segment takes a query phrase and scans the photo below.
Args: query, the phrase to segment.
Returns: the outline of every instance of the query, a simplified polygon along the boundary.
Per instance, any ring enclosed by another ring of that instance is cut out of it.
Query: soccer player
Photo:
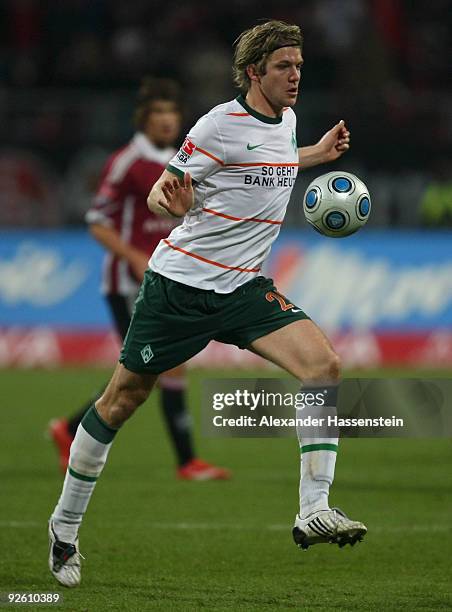
[[[279,231],[298,169],[336,160],[349,148],[349,131],[341,120],[314,145],[298,148],[295,137],[296,117],[292,109],[297,99],[302,63],[302,36],[298,26],[270,20],[243,33],[237,41],[234,59],[234,78],[244,95],[216,107],[199,120],[152,189],[148,199],[149,208],[163,215],[185,219],[155,250],[140,291],[132,321],[115,372],[104,394],[90,409],[78,429],[71,450],[69,468],[60,498],[49,523],[50,549],[49,568],[60,583],[73,587],[80,582],[79,526],[118,429],[147,398],[159,375],[202,350],[212,339],[250,350],[278,365],[310,387],[328,388],[328,396],[333,402],[339,378],[339,359],[326,337],[301,309],[279,294],[272,281],[258,274]],[[334,475],[338,439],[309,437],[300,432],[301,460],[300,506],[293,531],[295,542],[303,548],[316,543],[354,544],[368,531],[361,522],[349,520],[341,511],[329,507],[328,496]]]
[[[148,210],[146,199],[150,190],[168,162],[176,152],[172,145],[179,134],[181,119],[180,87],[172,80],[145,78],[140,88],[135,111],[134,121],[137,131],[129,143],[111,155],[105,165],[94,202],[86,217],[92,235],[106,250],[103,271],[102,291],[105,297],[119,336],[124,340],[130,323],[133,306],[151,254],[161,239],[166,238],[176,224],[174,220],[162,218]],[[177,457],[177,474],[179,478],[189,480],[225,479],[230,476],[228,471],[196,458],[194,454],[189,415],[185,405],[185,366],[179,365],[159,377],[162,410]],[[68,420],[60,419],[50,422],[50,433],[59,451],[61,466],[65,473],[69,457],[69,450],[80,422],[92,403],[92,399],[84,408]]]

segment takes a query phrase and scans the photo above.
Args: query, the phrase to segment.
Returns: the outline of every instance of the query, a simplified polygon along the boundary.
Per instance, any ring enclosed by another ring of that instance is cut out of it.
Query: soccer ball
[[[366,223],[370,215],[371,203],[369,192],[366,186],[361,180],[351,173],[335,171],[320,176],[312,181],[308,187],[304,196],[303,203],[304,213],[307,221],[316,230],[322,234],[331,237],[344,237],[354,233]]]

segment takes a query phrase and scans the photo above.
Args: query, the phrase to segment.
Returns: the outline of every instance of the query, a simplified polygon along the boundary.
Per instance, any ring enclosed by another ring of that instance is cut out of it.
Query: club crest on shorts
[[[154,354],[152,350],[150,345],[148,343],[140,352],[140,353],[145,364],[146,364],[153,358]]]

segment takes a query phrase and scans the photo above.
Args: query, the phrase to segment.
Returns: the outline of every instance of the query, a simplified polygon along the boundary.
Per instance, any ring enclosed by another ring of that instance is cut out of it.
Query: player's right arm
[[[167,169],[165,169],[161,176],[152,188],[147,200],[147,204],[150,211],[159,215],[174,217],[183,217],[192,208],[194,201],[194,193],[191,176],[189,172],[184,173],[183,178],[179,178]]]

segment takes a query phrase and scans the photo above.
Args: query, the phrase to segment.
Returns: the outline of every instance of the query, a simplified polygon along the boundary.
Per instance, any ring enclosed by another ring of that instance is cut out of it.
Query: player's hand
[[[164,181],[160,186],[161,194],[157,201],[160,206],[173,216],[178,217],[183,217],[193,205],[194,201],[194,193],[191,176],[188,172],[185,172],[182,185],[177,177],[175,177]]]
[[[133,274],[137,281],[142,282],[143,280],[145,271],[148,269],[148,264],[149,258],[148,254],[138,249],[134,249],[130,251],[128,258],[127,256],[128,263]]]
[[[342,120],[327,132],[324,135],[317,144],[318,147],[324,162],[334,161],[344,154],[350,147],[350,133],[345,124],[344,120]]]

